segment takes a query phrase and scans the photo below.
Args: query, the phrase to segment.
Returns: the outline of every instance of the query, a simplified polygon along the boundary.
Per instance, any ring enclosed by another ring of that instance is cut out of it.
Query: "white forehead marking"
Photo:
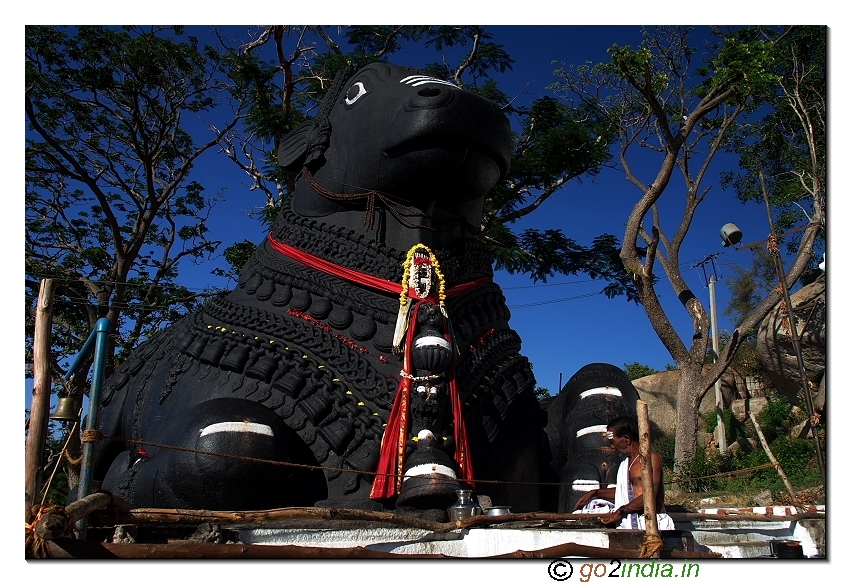
[[[271,436],[275,435],[269,425],[250,422],[221,422],[207,426],[200,431],[200,437],[216,433],[226,432],[229,433],[253,433]]]
[[[442,84],[457,88],[455,84],[439,79],[422,75],[414,75],[403,78],[400,82],[408,85],[417,86],[428,83]]]

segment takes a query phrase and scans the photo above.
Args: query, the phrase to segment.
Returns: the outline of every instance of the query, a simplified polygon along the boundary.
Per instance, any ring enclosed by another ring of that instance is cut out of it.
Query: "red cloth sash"
[[[370,495],[371,499],[384,499],[397,495],[401,489],[410,414],[411,379],[402,375],[382,440],[380,456],[375,479]],[[344,267],[282,243],[269,234],[268,239],[272,248],[284,255],[309,267],[354,283],[389,293],[400,294],[403,288],[401,284]],[[470,487],[474,487],[473,471],[466,428],[463,416],[462,401],[455,377],[455,364],[454,359],[447,376],[454,423],[453,434],[455,445],[454,456],[459,478]],[[417,302],[413,309],[405,340],[403,371],[407,376],[412,374],[412,350],[418,312],[422,302]],[[457,297],[478,286],[493,280],[489,276],[451,287],[446,290],[446,298]],[[430,297],[422,301],[434,302]],[[447,331],[448,341],[453,341]]]
[[[307,266],[350,282],[393,294],[400,295],[402,290],[401,284],[338,265],[332,262],[313,255],[301,250],[287,245],[275,239],[272,234],[268,235],[268,240],[272,248],[284,255]],[[492,281],[492,277],[485,277],[450,287],[446,291],[446,298],[457,297],[476,287]]]

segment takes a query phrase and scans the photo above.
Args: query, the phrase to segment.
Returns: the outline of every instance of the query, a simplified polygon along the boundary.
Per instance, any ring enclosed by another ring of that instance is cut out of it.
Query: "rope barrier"
[[[100,439],[122,442],[142,446],[154,447],[197,454],[202,454],[234,460],[269,464],[313,471],[319,470],[333,472],[337,472],[369,476],[385,476],[391,478],[403,477],[404,474],[367,471],[329,466],[302,464],[277,460],[271,460],[218,452],[204,451],[178,446],[163,444],[141,440],[129,439],[100,434]],[[561,485],[561,483],[541,482],[506,481],[475,479],[474,483],[502,484],[523,485]],[[452,482],[459,481],[452,478],[435,474],[431,479]]]
[[[756,466],[750,468],[746,468],[704,476],[687,478],[675,478],[669,482],[665,481],[665,484],[680,483],[694,481],[704,480],[717,477],[724,477],[758,471],[764,469],[778,467],[780,463],[769,463]]]
[[[305,464],[276,460],[270,460],[220,452],[204,451],[184,447],[106,435],[97,430],[84,430],[82,441],[92,443],[104,440],[116,441],[141,446],[153,447],[196,454],[201,454],[241,461],[262,463],[312,471],[322,471],[346,473],[375,477],[380,475],[390,478],[404,477],[404,474],[378,472],[337,467]],[[775,467],[773,463],[706,476],[690,478],[675,478],[670,481],[665,481],[665,484],[679,483],[740,474]],[[561,482],[510,481],[500,480],[472,479],[473,484],[497,484],[531,486],[557,486],[572,485],[569,483]],[[458,481],[449,477],[435,474],[432,479],[436,481],[443,480],[449,482]]]

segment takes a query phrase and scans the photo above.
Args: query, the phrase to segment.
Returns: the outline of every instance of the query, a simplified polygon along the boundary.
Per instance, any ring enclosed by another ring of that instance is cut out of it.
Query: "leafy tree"
[[[622,366],[624,371],[630,380],[633,380],[658,373],[659,371],[648,366],[635,361],[631,363],[626,363]]]
[[[745,113],[726,148],[739,156],[739,171],[723,173],[723,184],[734,188],[740,200],[763,204],[764,196],[758,173],[763,172],[772,205],[780,211],[775,224],[780,233],[800,224],[818,226],[817,246],[821,247],[825,238],[826,158],[826,26],[795,26],[779,31],[764,29],[745,29],[737,35],[741,43],[761,36],[780,46],[781,50],[773,52],[773,71],[779,78],[778,87],[770,87],[759,96],[771,109],[764,115],[757,111]],[[810,230],[786,238],[789,250],[796,251]]]
[[[740,343],[738,348],[730,361],[730,366],[743,376],[756,375],[761,373],[762,367],[757,354],[756,340],[753,334],[749,334]],[[718,342],[721,353],[729,341],[731,335],[728,330],[720,330],[718,336]]]
[[[213,50],[200,47],[194,37],[183,37],[181,29],[90,26],[70,28],[27,26],[25,34],[25,71],[26,163],[25,218],[26,362],[31,362],[35,307],[40,278],[56,279],[51,357],[54,376],[61,376],[60,361],[78,353],[98,319],[106,316],[112,324],[107,353],[121,360],[142,340],[195,307],[203,295],[175,282],[180,262],[202,260],[215,252],[220,242],[209,239],[205,222],[217,198],[191,175],[195,162],[233,128],[238,118],[227,108],[215,109],[223,96],[223,62]],[[66,390],[71,395],[83,394],[87,372],[85,366]],[[70,458],[79,458],[79,434],[69,444]],[[214,131],[202,137],[205,120],[215,124]],[[76,482],[75,467],[67,470],[72,487]]]
[[[638,296],[657,335],[675,361],[680,373],[677,394],[675,461],[678,466],[697,455],[698,402],[727,367],[746,334],[780,300],[780,290],[773,290],[734,330],[716,364],[704,371],[702,366],[708,346],[710,320],[706,311],[681,275],[680,250],[700,204],[705,201],[709,189],[702,186],[713,159],[729,139],[744,113],[759,115],[761,105],[776,112],[774,98],[788,101],[790,110],[774,120],[807,128],[805,106],[796,102],[798,92],[788,83],[800,78],[800,67],[789,71],[779,65],[792,54],[799,65],[804,57],[782,35],[739,32],[720,36],[703,60],[689,42],[690,29],[679,27],[662,27],[646,33],[638,48],[612,46],[610,63],[561,68],[555,72],[562,79],[552,87],[568,102],[590,107],[619,131],[619,162],[628,180],[641,194],[626,223],[620,257],[636,284]],[[659,264],[679,301],[690,317],[694,328],[687,345],[675,330],[657,294],[655,270]],[[788,271],[788,282],[795,282],[813,256],[812,246],[823,217],[823,205],[814,204],[810,228],[805,231],[796,259]],[[669,230],[662,225],[659,201],[666,192],[665,201],[680,194],[678,204],[682,211]],[[635,173],[635,160],[655,155],[657,174],[647,181]],[[819,177],[804,167],[795,169],[807,188],[818,192]],[[669,188],[677,170],[681,181]]]
[[[512,273],[527,273],[535,280],[544,280],[557,273],[574,274],[581,272],[608,282],[604,290],[609,297],[625,293],[628,299],[637,300],[633,282],[619,262],[619,241],[611,234],[601,234],[586,247],[567,237],[561,230],[514,230],[514,223],[537,209],[571,181],[596,174],[609,160],[608,144],[612,129],[608,120],[587,107],[570,108],[552,98],[535,99],[529,106],[516,106],[500,89],[491,75],[511,70],[513,60],[482,26],[351,26],[337,33],[337,41],[320,26],[297,27],[269,26],[255,34],[251,42],[225,42],[230,62],[245,97],[243,105],[246,116],[245,132],[227,136],[225,152],[251,178],[251,187],[266,194],[266,206],[259,216],[269,224],[294,187],[294,176],[278,168],[275,157],[280,138],[315,109],[337,71],[348,63],[362,65],[400,55],[408,43],[421,43],[435,50],[440,61],[417,64],[430,74],[491,99],[518,118],[521,131],[514,139],[512,162],[509,175],[492,190],[486,201],[481,237],[495,258],[496,266]],[[241,253],[228,258],[233,269],[240,267]]]
[[[550,398],[552,396],[548,388],[538,386],[534,390],[535,397],[539,400]]]
[[[212,111],[220,103],[222,63],[215,51],[200,48],[195,37],[182,38],[181,29],[27,26],[26,31],[26,241],[26,270],[27,306],[33,306],[41,277],[58,280],[54,317],[53,354],[57,360],[78,352],[98,318],[108,317],[119,359],[142,339],[197,305],[200,295],[174,282],[180,261],[206,259],[216,250],[220,242],[209,240],[205,221],[218,196],[210,196],[203,185],[190,175],[197,158],[214,147],[237,120],[226,109],[224,121],[199,144],[201,116],[221,117],[221,110]],[[28,356],[32,339],[32,318],[27,319]]]
[[[778,284],[778,277],[773,257],[765,247],[756,246],[752,248],[753,255],[751,268],[744,268],[738,265],[732,265],[733,276],[726,278],[726,284],[729,290],[731,298],[723,313],[737,324],[744,320],[748,314],[752,312]]]

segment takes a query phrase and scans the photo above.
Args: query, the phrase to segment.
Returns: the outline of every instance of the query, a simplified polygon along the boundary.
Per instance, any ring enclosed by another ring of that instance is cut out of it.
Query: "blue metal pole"
[[[95,328],[86,343],[83,350],[90,349],[90,342],[94,337],[94,357],[91,388],[89,394],[89,409],[85,430],[97,430],[100,398],[107,355],[108,336],[110,328],[110,322],[108,318],[101,318],[96,323]],[[93,454],[94,443],[84,440],[82,450],[82,468],[78,492],[78,501],[89,494],[92,474]],[[77,522],[77,527],[80,539],[85,540],[87,519],[84,517]],[[72,371],[81,361],[82,351],[73,366]],[[70,376],[70,371],[65,377]]]
[[[91,332],[84,345],[66,374],[63,377],[64,380],[69,380],[78,370],[91,354],[94,347],[97,335],[96,333],[97,329],[97,322],[95,328],[96,329]]]

